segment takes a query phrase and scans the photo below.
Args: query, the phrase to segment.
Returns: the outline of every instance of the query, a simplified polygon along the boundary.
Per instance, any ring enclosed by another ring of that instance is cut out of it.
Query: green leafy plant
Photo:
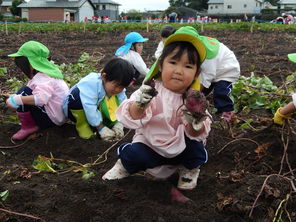
[[[59,65],[59,67],[64,75],[65,80],[70,86],[71,87],[76,84],[79,80],[91,72],[96,72],[98,69],[98,64],[100,61],[102,57],[101,55],[97,56],[91,56],[87,53],[84,52],[79,58],[77,63],[73,64],[72,63],[68,64],[62,63],[64,64]]]
[[[10,91],[15,92],[21,88],[24,84],[20,79],[19,81],[16,77],[12,77],[14,78],[11,78],[7,80],[6,79],[6,83],[9,87]]]
[[[289,97],[288,92],[283,89],[276,87],[273,83],[267,76],[260,77],[256,77],[252,72],[250,77],[241,76],[237,82],[233,86],[232,94],[234,101],[236,111],[240,111],[244,110],[244,111],[248,112],[253,109],[266,109],[270,110],[274,113],[276,109],[284,104],[288,101]]]

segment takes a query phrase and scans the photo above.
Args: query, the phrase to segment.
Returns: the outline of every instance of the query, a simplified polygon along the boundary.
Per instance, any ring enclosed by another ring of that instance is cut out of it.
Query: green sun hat
[[[59,68],[54,64],[48,60],[49,53],[49,49],[46,46],[39,42],[35,41],[28,41],[22,45],[16,53],[10,54],[9,53],[8,57],[16,57],[23,56],[27,57],[31,65],[34,69],[54,78],[63,79],[63,76]]]
[[[206,59],[210,59],[214,58],[218,54],[220,46],[220,42],[216,39],[211,37],[206,36],[202,36],[200,35],[199,37],[201,41],[202,41],[206,48],[207,53],[206,54]]]
[[[289,60],[295,63],[296,63],[296,53],[291,53],[293,54],[288,54],[288,56]]]
[[[199,38],[198,32],[193,27],[189,26],[184,26],[179,29],[173,34],[169,36],[166,40],[164,44],[164,46],[166,46],[173,42],[182,41],[191,43],[196,49],[199,54],[200,60],[201,63],[205,60],[207,51],[206,50],[205,46]],[[159,69],[159,58],[151,67],[147,75],[146,74],[146,78],[152,78],[158,73]]]

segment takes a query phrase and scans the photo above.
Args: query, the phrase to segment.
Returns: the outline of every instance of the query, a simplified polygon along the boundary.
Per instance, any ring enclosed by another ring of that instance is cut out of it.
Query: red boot
[[[32,117],[30,112],[17,112],[17,114],[21,123],[21,129],[11,137],[13,138],[11,139],[16,140],[21,140],[25,138],[31,134],[35,132],[39,129],[34,120]]]

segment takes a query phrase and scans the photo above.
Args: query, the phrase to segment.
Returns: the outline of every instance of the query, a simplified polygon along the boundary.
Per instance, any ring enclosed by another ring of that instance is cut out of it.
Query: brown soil
[[[123,221],[128,222],[176,222],[195,221],[228,222],[252,221],[265,222],[272,221],[280,203],[292,189],[288,180],[292,174],[284,159],[282,177],[273,176],[269,178],[254,208],[252,206],[267,176],[279,173],[285,143],[281,140],[282,128],[270,124],[272,115],[269,111],[250,112],[247,116],[238,114],[241,119],[254,118],[256,125],[266,127],[261,131],[241,130],[235,128],[233,132],[236,138],[232,138],[219,122],[219,118],[214,115],[215,122],[207,143],[209,161],[202,168],[197,188],[192,191],[182,192],[193,201],[185,204],[170,203],[170,189],[177,183],[178,175],[174,175],[166,181],[159,181],[143,175],[135,175],[119,181],[106,182],[100,178],[116,161],[116,144],[111,148],[106,161],[88,169],[96,174],[88,180],[83,180],[81,172],[48,173],[42,172],[38,173],[32,166],[33,160],[40,155],[91,164],[113,144],[103,142],[97,138],[86,140],[78,139],[74,126],[70,124],[42,131],[42,136],[34,139],[17,148],[0,149],[0,192],[8,189],[10,193],[6,201],[0,201],[0,221],[19,222],[36,221],[59,222]],[[271,78],[276,85],[280,86],[284,77],[296,70],[296,65],[288,61],[286,54],[295,52],[296,36],[295,31],[275,31],[265,32],[221,31],[207,31],[203,34],[217,38],[233,50],[241,64],[242,75],[249,76],[252,70],[258,75],[265,75]],[[0,48],[4,50],[3,55],[14,52],[24,42],[30,40],[40,41],[49,47],[52,53],[52,57],[57,63],[68,62],[75,63],[82,52],[94,53],[99,51],[105,56],[100,65],[109,59],[121,44],[126,32],[112,32],[99,34],[94,32],[80,33],[76,32],[52,33],[29,32],[20,34],[10,32],[8,37],[1,31]],[[6,122],[10,114],[1,106],[0,146],[11,146],[10,136],[19,129],[19,125]],[[139,32],[150,39],[145,45],[143,57],[150,67],[153,55],[159,40],[159,32]],[[0,66],[9,68],[9,74],[0,78],[2,91],[6,89],[5,80],[15,76],[20,76],[11,59],[1,57]],[[296,199],[290,197],[282,215],[282,221],[296,221]],[[290,132],[288,151],[291,170],[296,168],[295,132]],[[127,132],[127,136],[120,142],[132,140],[133,131]],[[253,210],[252,217],[248,217],[250,210]],[[3,212],[4,208],[11,213]],[[289,220],[285,212],[289,212]],[[33,216],[42,219],[32,219]],[[27,215],[16,215],[20,213]]]

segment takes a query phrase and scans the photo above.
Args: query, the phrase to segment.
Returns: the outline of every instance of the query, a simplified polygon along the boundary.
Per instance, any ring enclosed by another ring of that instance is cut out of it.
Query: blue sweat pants
[[[140,171],[144,171],[147,169],[151,169],[163,165],[182,165],[188,169],[193,169],[207,162],[208,156],[207,152],[204,146],[203,142],[199,142],[195,140],[192,140],[185,136],[186,147],[184,151],[175,157],[169,158],[164,157],[157,153],[152,149],[148,146],[144,144],[139,142],[135,143],[125,143],[118,147],[117,151],[123,165],[127,171],[131,174],[136,173]]]

